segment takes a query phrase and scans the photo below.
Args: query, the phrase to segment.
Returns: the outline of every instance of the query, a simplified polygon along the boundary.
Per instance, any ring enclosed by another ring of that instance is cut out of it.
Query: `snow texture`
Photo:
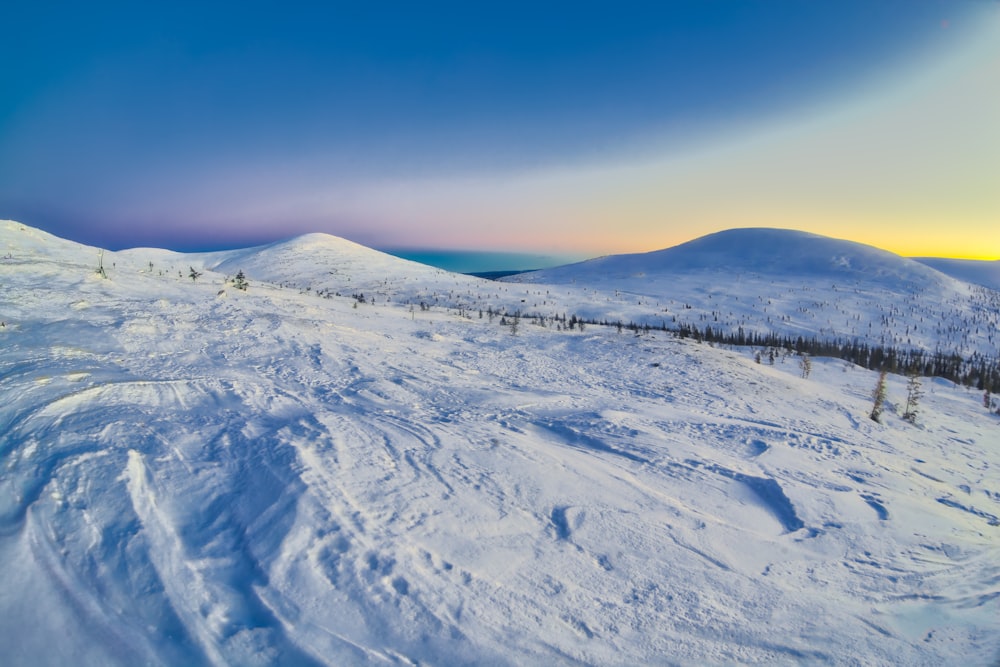
[[[565,269],[576,283],[494,283],[423,267],[320,234],[251,250],[195,255],[140,249],[102,255],[108,279],[96,274],[100,252],[13,222],[0,222],[0,559],[0,636],[7,665],[681,664],[993,665],[1000,656],[1000,417],[985,410],[980,393],[928,378],[916,426],[898,417],[906,379],[891,376],[882,424],[867,419],[876,373],[818,357],[807,380],[792,359],[756,365],[749,350],[724,350],[658,333],[639,336],[598,325],[569,331],[524,320],[516,333],[479,310],[622,313],[637,300],[668,303],[675,286],[698,311],[711,312],[710,296],[748,303],[765,294],[776,311],[796,312],[792,283],[836,307],[857,307],[858,327],[880,326],[876,293],[909,293],[929,313],[954,312],[953,329],[966,326],[965,316],[991,317],[981,289],[876,253],[837,252],[868,274],[831,277],[837,266],[787,265],[781,285],[772,284],[774,266],[756,260],[675,281],[634,280]],[[918,334],[927,345],[987,346],[987,333],[934,337],[927,326]],[[663,267],[629,258],[612,262],[651,276]],[[796,247],[818,243],[817,256],[830,255],[827,240],[801,236]],[[245,293],[226,281],[241,269],[251,283]],[[917,326],[919,320],[900,310],[891,326]],[[773,241],[747,232],[737,247]],[[810,313],[785,323],[810,331]],[[727,270],[740,277],[712,285]]]

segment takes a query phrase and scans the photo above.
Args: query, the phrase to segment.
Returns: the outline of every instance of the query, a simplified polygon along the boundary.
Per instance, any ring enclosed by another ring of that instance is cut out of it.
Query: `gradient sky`
[[[6,3],[0,11],[0,218],[12,218],[74,240],[114,248],[148,245],[185,250],[242,246],[320,230],[376,247],[430,247],[597,254],[658,249],[726,228],[756,226],[795,228],[878,245],[902,254],[1000,259],[1000,3],[995,0],[662,0],[658,2],[426,2],[54,3]]]

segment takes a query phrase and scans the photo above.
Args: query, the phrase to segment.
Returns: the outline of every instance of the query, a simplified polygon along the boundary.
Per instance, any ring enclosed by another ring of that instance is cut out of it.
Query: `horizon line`
[[[880,249],[907,259],[936,259],[981,262],[1000,262],[1000,256],[985,256],[972,253],[946,254],[913,254],[901,252],[873,243],[793,227],[734,226],[705,233],[674,244],[642,249],[556,249],[549,247],[530,248],[502,246],[492,247],[461,247],[442,245],[424,245],[377,243],[368,243],[356,240],[348,236],[321,230],[316,230],[278,237],[238,240],[220,240],[216,243],[203,243],[192,245],[160,242],[154,245],[140,243],[136,245],[108,244],[73,238],[13,218],[6,221],[32,228],[62,239],[107,250],[113,252],[149,248],[187,254],[240,250],[284,242],[310,234],[323,234],[348,241],[381,252],[392,255],[399,253],[442,253],[476,255],[503,254],[549,258],[573,258],[573,262],[616,255],[643,254],[673,248],[715,234],[742,229],[781,230],[806,233],[821,237],[846,241]]]

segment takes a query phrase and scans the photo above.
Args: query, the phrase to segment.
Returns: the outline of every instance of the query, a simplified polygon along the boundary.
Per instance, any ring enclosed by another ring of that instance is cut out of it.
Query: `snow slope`
[[[904,380],[891,377],[884,424],[867,420],[874,373],[819,359],[805,380],[794,357],[759,366],[743,355],[660,335],[638,337],[598,326],[571,332],[524,324],[515,335],[495,321],[439,307],[410,310],[405,296],[371,303],[286,283],[322,262],[334,262],[341,288],[377,278],[404,286],[404,264],[373,269],[374,256],[323,236],[271,247],[267,264],[250,264],[264,249],[236,259],[141,250],[106,254],[109,280],[95,275],[97,252],[10,222],[0,224],[0,559],[0,632],[6,665],[680,664],[993,664],[1000,655],[1000,416],[986,413],[980,394],[928,379],[917,426],[898,418]],[[444,276],[478,299],[529,299],[497,285]],[[252,280],[247,293],[227,287],[223,277],[242,267]],[[196,282],[185,276],[191,264],[205,272]],[[570,307],[547,294],[548,308]]]
[[[970,260],[943,258],[912,258],[918,262],[924,264],[940,272],[966,282],[987,287],[996,290],[1000,290],[1000,260],[987,261],[981,260]]]
[[[674,328],[684,323],[701,329],[710,326],[716,331],[769,333],[846,341],[857,340],[873,345],[955,352],[967,357],[974,353],[995,357],[1000,344],[1000,293],[954,279],[921,263],[870,246],[796,231],[765,229],[729,229],[675,247],[648,253],[610,256],[556,268],[516,275],[502,280],[512,283],[555,285],[591,292],[590,306],[580,309],[588,317],[618,319]]]

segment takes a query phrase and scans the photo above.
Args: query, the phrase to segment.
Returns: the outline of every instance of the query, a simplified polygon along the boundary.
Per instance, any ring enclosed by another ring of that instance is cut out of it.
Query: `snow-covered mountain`
[[[390,287],[401,288],[399,283],[410,282],[419,285],[421,289],[453,289],[458,285],[479,284],[474,278],[445,271],[383,253],[331,235],[314,233],[265,246],[245,250],[206,254],[202,259],[206,267],[214,271],[232,275],[241,269],[261,280],[279,284],[308,287],[320,291],[338,291],[347,292],[368,289],[371,293],[382,292],[388,299]]]
[[[944,258],[932,258],[922,257],[915,260],[945,274],[966,282],[987,287],[996,290],[1000,290],[1000,260],[987,261],[983,260],[971,260]]]
[[[682,664],[992,664],[1000,655],[1000,416],[986,411],[981,393],[926,379],[915,425],[900,419],[907,381],[891,376],[883,422],[869,420],[876,374],[835,360],[815,359],[808,378],[794,356],[756,365],[750,356],[656,333],[637,336],[604,327],[568,330],[525,323],[516,331],[453,303],[570,311],[614,292],[579,286],[495,284],[394,262],[335,238],[311,236],[259,249],[194,256],[147,249],[103,254],[16,223],[0,222],[0,560],[0,639],[8,665]],[[363,303],[350,294],[361,285],[386,289]],[[225,281],[241,269],[251,282],[245,293]]]
[[[534,274],[549,278],[551,282],[562,282],[592,273],[606,281],[643,277],[672,276],[682,272],[716,272],[721,270],[731,275],[792,276],[828,277],[846,282],[875,281],[922,289],[942,283],[941,274],[918,263],[870,246],[799,231],[768,228],[739,228],[711,234],[668,249],[644,253],[608,256],[562,267],[540,271]]]
[[[386,254],[328,234],[314,233],[266,245],[235,250],[206,253],[174,253],[144,249],[135,249],[114,253],[118,257],[127,257],[131,265],[142,267],[152,257],[160,257],[160,263],[187,277],[189,266],[201,271],[217,274],[219,278],[231,277],[241,270],[253,281],[322,294],[367,295],[365,299],[383,301],[393,300],[434,299],[435,295],[465,293],[482,284],[481,280],[466,275],[452,273]]]
[[[995,356],[1000,345],[1000,293],[947,276],[924,264],[871,246],[796,231],[776,229],[735,229],[706,236],[673,248],[647,253],[610,256],[556,268],[522,274],[503,279],[512,283],[562,285],[596,292],[583,311],[588,317],[620,319],[673,328],[683,325],[726,331],[743,331],[863,342],[874,345]]]

